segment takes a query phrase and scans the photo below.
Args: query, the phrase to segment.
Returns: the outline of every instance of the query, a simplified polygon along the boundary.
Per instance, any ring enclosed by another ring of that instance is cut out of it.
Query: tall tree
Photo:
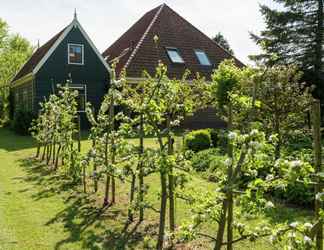
[[[5,119],[8,113],[8,102],[9,88],[5,88],[4,85],[7,85],[30,56],[32,54],[33,48],[29,42],[18,34],[13,34],[9,32],[9,26],[5,21],[0,18],[0,120]]]
[[[321,85],[321,76],[323,68],[323,33],[324,29],[323,22],[323,0],[272,0],[277,4],[277,8],[271,8],[266,5],[261,5],[260,9],[266,24],[266,29],[262,31],[260,35],[251,34],[251,38],[262,47],[263,53],[250,57],[255,60],[263,62],[269,65],[273,65],[274,63],[287,64],[295,63],[304,71],[304,79],[309,83],[314,84],[318,87],[316,92],[319,94],[320,90],[324,88]]]
[[[221,32],[218,32],[215,37],[212,38],[215,42],[225,49],[231,54],[234,55],[234,51],[231,48],[228,41],[223,35]]]

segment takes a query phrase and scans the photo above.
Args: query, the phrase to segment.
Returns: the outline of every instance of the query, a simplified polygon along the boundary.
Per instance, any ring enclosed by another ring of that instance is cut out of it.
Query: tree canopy
[[[250,57],[259,62],[266,63],[267,65],[280,64],[296,64],[304,71],[305,79],[308,83],[314,84],[323,89],[320,85],[323,67],[323,63],[322,59],[323,55],[323,32],[324,28],[323,23],[323,0],[272,0],[277,4],[277,8],[271,8],[266,5],[261,5],[260,9],[266,24],[265,30],[261,31],[260,35],[251,34],[251,38],[262,47],[263,53],[256,55]]]
[[[234,55],[234,51],[231,48],[228,41],[223,35],[221,32],[218,32],[213,38],[214,41],[229,52],[230,54]]]

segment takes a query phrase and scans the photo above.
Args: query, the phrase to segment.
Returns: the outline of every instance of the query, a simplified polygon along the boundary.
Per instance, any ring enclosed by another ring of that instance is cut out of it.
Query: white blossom
[[[230,166],[232,165],[232,159],[231,158],[227,158],[224,162],[225,166],[229,167]]]
[[[274,208],[275,206],[274,205],[271,201],[267,201],[269,202],[266,202],[265,207],[268,208]]]
[[[308,222],[304,224],[304,227],[308,229],[310,229],[314,226],[310,223]]]
[[[276,242],[277,238],[275,235],[271,235],[270,237],[270,241],[273,245],[274,242]]]
[[[270,174],[266,176],[266,181],[270,181],[274,179],[274,176],[271,174]]]
[[[324,195],[323,191],[322,193],[317,193],[315,197],[316,200],[321,201],[323,199]]]
[[[250,133],[251,136],[255,136],[259,133],[257,129],[253,129]]]
[[[294,222],[289,225],[289,226],[293,228],[296,228],[298,226],[298,222]]]
[[[237,133],[235,132],[231,132],[228,134],[228,138],[231,140],[233,140],[237,138]]]
[[[300,160],[293,160],[295,161],[291,161],[290,164],[290,165],[292,168],[299,167],[303,164],[302,163]]]
[[[307,244],[312,244],[312,242],[311,238],[307,237],[309,236],[304,236],[304,242]]]

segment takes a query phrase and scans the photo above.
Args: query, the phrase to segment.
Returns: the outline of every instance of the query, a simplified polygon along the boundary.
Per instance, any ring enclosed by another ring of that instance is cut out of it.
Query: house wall
[[[11,89],[11,92],[13,104],[13,112],[14,112],[20,109],[23,110],[28,111],[32,111],[34,110],[33,103],[33,97],[34,93],[33,84],[33,80],[31,80],[23,84],[16,86]]]
[[[95,52],[77,27],[74,27],[64,39],[48,59],[35,76],[35,110],[39,109],[39,103],[44,100],[44,97],[48,97],[53,91],[57,92],[57,84],[65,84],[68,79],[72,79],[72,84],[81,84],[86,85],[87,91],[87,101],[93,105],[95,109],[98,109],[103,99],[104,94],[108,91],[109,85],[109,73]],[[84,44],[84,65],[72,65],[68,64],[68,43]],[[81,114],[81,122],[85,125],[85,114]]]

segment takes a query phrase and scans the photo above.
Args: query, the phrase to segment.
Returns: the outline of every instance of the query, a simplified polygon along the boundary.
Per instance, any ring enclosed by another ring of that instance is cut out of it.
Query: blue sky
[[[78,19],[99,50],[101,52],[107,48],[117,39],[136,21],[146,12],[164,2],[202,31],[209,36],[214,36],[217,32],[221,31],[229,41],[237,57],[245,63],[249,63],[248,55],[258,53],[259,49],[249,38],[248,31],[258,32],[264,28],[264,23],[261,15],[259,11],[259,4],[264,3],[271,4],[272,0],[165,0],[163,1],[157,0],[44,0],[0,0],[0,17],[7,21],[12,32],[18,32],[36,45],[38,40],[43,44],[70,22],[73,17],[74,8],[77,8]]]

